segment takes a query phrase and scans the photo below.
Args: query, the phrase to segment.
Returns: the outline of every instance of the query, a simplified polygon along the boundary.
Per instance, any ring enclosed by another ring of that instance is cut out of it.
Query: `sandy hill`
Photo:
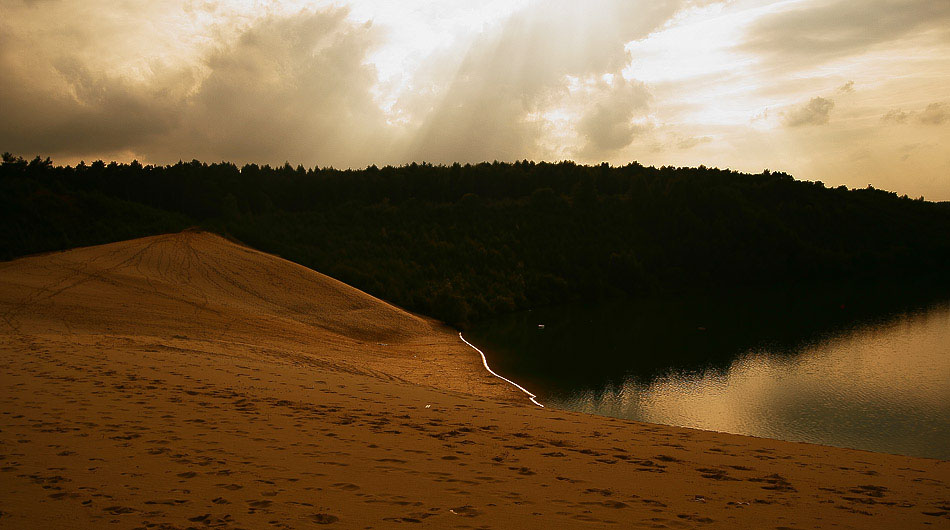
[[[432,320],[409,313],[329,277],[280,258],[244,247],[207,232],[185,232],[32,257],[0,264],[0,300],[3,320],[16,331],[27,318],[31,332],[56,337],[105,335],[146,342],[159,349],[201,347],[201,351],[244,355],[244,348],[263,358],[276,358],[343,371],[370,374],[499,398],[522,399],[524,395],[482,371],[480,358],[458,340],[455,332]]]
[[[206,233],[188,232],[26,258],[0,265],[0,528],[306,528],[323,525],[341,528],[384,528],[409,525],[437,528],[685,528],[886,528],[950,524],[950,463],[650,425],[536,408],[518,390],[484,372],[478,355],[441,324],[404,311],[311,270]]]

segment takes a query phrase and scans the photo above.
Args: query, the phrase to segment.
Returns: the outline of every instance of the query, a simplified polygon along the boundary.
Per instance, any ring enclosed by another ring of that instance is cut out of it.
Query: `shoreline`
[[[545,408],[546,407],[535,399],[538,397],[517,383],[498,374],[491,369],[483,351],[475,346],[463,337],[462,332],[459,332],[459,338],[467,345],[476,351],[481,357],[485,369],[490,373],[497,378],[507,382],[514,386],[526,394],[531,402],[541,408]]]
[[[789,309],[787,336],[773,308],[784,305],[785,300],[751,303],[745,298],[715,300],[683,311],[669,309],[685,302],[654,300],[550,307],[485,322],[467,331],[493,357],[492,361],[515,380],[527,382],[542,395],[542,402],[556,408],[634,421],[950,461],[950,427],[945,400],[950,384],[938,375],[950,370],[944,344],[950,344],[950,298],[907,312],[902,304],[876,318],[854,316],[835,322],[838,327],[808,328],[795,310]],[[768,312],[764,326],[743,317],[750,310]],[[533,331],[537,321],[548,323],[548,332]],[[741,335],[743,327],[759,327],[751,336]]]

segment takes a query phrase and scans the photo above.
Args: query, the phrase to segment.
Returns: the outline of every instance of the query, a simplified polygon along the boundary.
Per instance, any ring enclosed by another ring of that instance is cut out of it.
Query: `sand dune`
[[[0,528],[386,528],[400,526],[442,528],[877,528],[950,526],[950,463],[652,425],[537,408],[520,391],[485,372],[480,359],[451,329],[393,306],[311,270],[206,233],[188,232],[21,259],[0,266]]]

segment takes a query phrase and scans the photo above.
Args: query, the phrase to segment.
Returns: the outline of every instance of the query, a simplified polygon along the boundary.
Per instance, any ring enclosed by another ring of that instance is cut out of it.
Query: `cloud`
[[[385,156],[391,142],[383,114],[373,99],[376,71],[364,61],[377,42],[377,33],[371,26],[349,23],[345,8],[258,18],[233,36],[219,34],[196,63],[166,67],[155,62],[141,80],[93,68],[84,54],[58,46],[48,52],[29,54],[33,39],[0,29],[0,65],[7,75],[0,77],[0,105],[4,110],[4,124],[0,129],[0,144],[13,151],[68,156],[120,156],[123,152],[146,160],[166,162],[194,158],[218,160],[297,163],[345,166],[374,162]]]
[[[626,146],[642,126],[633,124],[634,112],[644,109],[650,95],[640,83],[624,81],[620,73],[630,60],[624,45],[661,27],[678,11],[693,4],[685,0],[594,0],[583,5],[567,0],[532,4],[497,24],[432,54],[419,71],[411,72],[392,109],[381,110],[380,82],[370,59],[385,37],[382,31],[353,21],[345,7],[265,16],[233,12],[215,4],[183,1],[166,6],[133,1],[117,6],[111,17],[90,17],[106,0],[90,0],[89,4],[47,3],[50,24],[38,23],[34,4],[14,3],[7,23],[0,21],[0,101],[5,113],[0,138],[5,149],[64,157],[134,157],[157,163],[193,158],[351,166],[422,159],[442,162],[541,157],[555,152],[540,144],[547,133],[559,135],[558,154],[583,152],[592,158]],[[598,79],[609,73],[617,80],[587,94],[571,94],[571,83]],[[570,124],[555,127],[542,116],[552,109],[570,105]],[[137,14],[138,6],[147,10],[148,25]]]
[[[837,90],[840,93],[846,94],[854,92],[854,81],[852,80],[840,86]]]
[[[900,161],[906,161],[917,151],[922,147],[922,143],[915,143],[913,144],[906,144],[901,146],[897,151],[901,154]]]
[[[882,121],[886,123],[902,124],[906,123],[911,115],[910,113],[902,111],[900,108],[895,110],[891,110],[882,116]]]
[[[950,23],[950,2],[929,0],[864,0],[857,2],[850,0],[811,0],[796,4],[793,8],[762,17],[751,25],[740,48],[771,63],[779,63],[786,67],[809,67],[833,59],[861,53],[876,45],[915,35],[928,30],[946,28]]]
[[[636,112],[646,110],[650,95],[643,84],[629,81],[617,75],[610,83],[600,83],[597,90],[602,94],[595,103],[589,106],[577,124],[577,129],[586,142],[578,154],[583,159],[595,159],[609,155],[629,145],[639,133],[649,129],[649,124],[633,122]]]
[[[182,103],[172,94],[182,77],[188,77],[188,72],[166,73],[155,76],[166,88],[158,88],[90,69],[74,56],[64,55],[50,57],[30,52],[30,43],[16,38],[4,28],[0,28],[0,68],[5,73],[0,78],[0,106],[3,110],[4,125],[0,128],[0,143],[7,149],[28,153],[41,151],[48,154],[80,154],[86,152],[117,152],[169,132],[177,122]]]
[[[539,116],[569,96],[570,77],[583,80],[609,73],[619,74],[629,59],[624,46],[628,41],[643,37],[664,24],[684,3],[679,1],[645,1],[599,0],[582,3],[565,0],[535,4],[513,16],[496,29],[487,31],[466,45],[466,52],[449,51],[446,55],[432,57],[425,75],[417,79],[414,94],[401,103],[421,124],[409,150],[409,158],[423,157],[436,161],[471,161],[536,157],[543,151],[540,144],[546,125]],[[635,85],[617,87],[617,93],[583,111],[577,126],[586,143],[584,152],[592,156],[625,145],[635,132],[633,126],[624,122],[643,100],[642,86]],[[602,132],[590,129],[595,123],[602,123],[610,129]],[[461,61],[447,60],[446,56],[462,56]],[[611,108],[622,113],[616,117],[609,114]]]
[[[949,121],[950,121],[950,106],[945,103],[936,102],[930,104],[922,111],[918,114],[918,119],[922,124],[929,125],[940,125]]]
[[[375,69],[365,64],[365,57],[375,44],[376,34],[370,25],[353,25],[346,21],[347,10],[333,9],[320,12],[303,12],[293,17],[269,17],[259,20],[231,42],[220,45],[204,60],[208,73],[187,102],[187,118],[180,133],[171,138],[166,150],[174,153],[195,144],[202,158],[223,158],[231,160],[289,160],[298,162],[343,165],[366,163],[387,149],[387,129],[383,113],[375,103],[371,91],[376,81]]]
[[[909,122],[911,118],[916,118],[916,122],[925,125],[939,125],[950,122],[950,105],[942,102],[935,102],[928,105],[922,110],[918,112],[906,112],[899,109],[889,111],[882,116],[882,121],[886,123],[897,124],[905,124]]]
[[[775,166],[799,176],[858,185],[874,176],[874,186],[947,199],[948,141],[945,62],[950,55],[950,3],[919,0],[822,0],[717,2],[686,0],[544,0],[437,1],[315,0],[318,6],[353,4],[353,9],[312,7],[315,1],[97,0],[0,0],[0,148],[25,155],[40,154],[65,164],[98,158],[164,163],[192,159],[355,167],[426,160],[436,162],[530,159],[624,162],[633,159],[656,165],[715,165],[750,171]],[[900,144],[923,144],[903,163]],[[867,147],[869,159],[851,163],[847,155]],[[901,135],[881,134],[885,124],[902,124]],[[684,73],[672,80],[664,71]]]
[[[835,105],[833,100],[820,97],[813,97],[807,104],[803,106],[785,113],[785,117],[784,124],[789,127],[814,126],[827,124],[830,118],[830,114]]]
[[[683,150],[687,150],[699,145],[706,143],[712,142],[714,138],[707,136],[701,137],[690,137],[682,139],[676,143],[676,148]]]

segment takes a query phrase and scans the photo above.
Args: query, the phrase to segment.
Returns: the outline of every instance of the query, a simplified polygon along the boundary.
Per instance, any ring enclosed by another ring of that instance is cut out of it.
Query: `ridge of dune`
[[[94,296],[125,296],[133,292],[144,297],[115,300],[130,317],[175,317],[158,314],[164,301],[194,307],[194,317],[211,321],[219,314],[242,315],[248,319],[265,319],[285,329],[300,325],[301,329],[313,328],[357,340],[403,340],[415,333],[428,331],[431,323],[329,277],[282,259],[241,246],[209,232],[187,231],[177,234],[149,237],[135,240],[79,249],[9,262],[2,267],[6,277],[16,276],[25,280],[22,285],[40,290],[37,297],[28,299],[30,303],[42,302],[69,291],[72,298],[83,303],[87,311],[113,311],[117,306],[108,300],[92,301]],[[255,325],[242,319],[241,324]]]
[[[534,407],[521,391],[486,372],[479,357],[452,330],[435,321],[405,311],[317,272],[202,231],[184,232],[25,258],[0,264],[0,528],[64,528],[384,528],[414,526],[437,528],[878,528],[946,526],[950,520],[950,462],[667,427]]]

